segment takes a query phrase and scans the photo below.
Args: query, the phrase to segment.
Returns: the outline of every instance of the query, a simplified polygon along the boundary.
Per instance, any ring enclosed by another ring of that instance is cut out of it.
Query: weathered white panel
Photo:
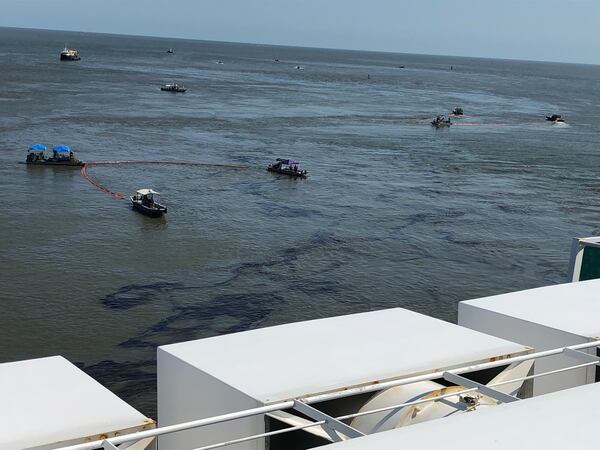
[[[537,324],[501,314],[481,308],[468,303],[462,302],[459,306],[458,324],[463,326],[499,337],[512,340],[533,347],[536,351],[540,351],[588,342],[588,338]],[[595,373],[595,367],[573,370],[549,376],[533,379],[533,396],[543,394],[586,384],[589,374]],[[567,356],[562,355],[537,359],[533,371],[537,374],[577,364],[579,361]]]
[[[0,444],[1,450],[12,450],[28,448],[51,449],[83,442],[154,427],[154,422],[143,415],[61,356],[50,357],[0,364]]]
[[[157,354],[158,376],[158,398],[159,426],[166,426],[251,408],[259,406],[258,402],[219,380],[159,348]],[[159,438],[159,449],[167,449],[188,450],[206,445],[264,432],[264,418],[254,417],[166,435]],[[263,439],[230,446],[231,450],[253,450],[265,448]]]
[[[526,347],[404,309],[396,308],[385,310],[295,323],[164,346],[160,349],[176,357],[264,404],[395,378],[429,372],[435,369],[456,367],[529,351]]]

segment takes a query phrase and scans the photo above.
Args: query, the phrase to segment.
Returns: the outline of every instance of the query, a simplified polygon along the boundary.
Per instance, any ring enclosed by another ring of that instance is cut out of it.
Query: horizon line
[[[259,42],[225,41],[212,39],[208,39],[142,34],[116,33],[93,31],[71,30],[48,28],[38,28],[0,25],[0,28],[23,30],[29,30],[57,32],[93,34],[145,38],[168,39],[187,41],[204,42],[231,44],[239,44],[253,46],[267,46],[289,48],[328,50],[354,52],[376,53],[400,55],[423,56],[427,56],[453,58],[478,59],[502,61],[524,62],[589,66],[600,66],[600,63],[572,62],[549,60],[542,60],[518,58],[463,55],[451,55],[419,53],[379,50],[370,50],[350,48],[321,47],[283,44],[278,44]]]

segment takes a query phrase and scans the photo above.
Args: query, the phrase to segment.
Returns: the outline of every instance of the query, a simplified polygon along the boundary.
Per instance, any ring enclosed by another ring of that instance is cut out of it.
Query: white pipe
[[[519,381],[524,381],[541,377],[555,374],[586,367],[599,364],[599,362],[595,361],[593,362],[589,362],[554,370],[531,375],[519,378],[501,382],[489,384],[488,387],[494,387],[503,385],[508,384]]]
[[[589,342],[566,347],[548,350],[504,359],[446,370],[400,379],[363,386],[306,397],[298,400],[308,403],[315,403],[386,389],[397,386],[409,384],[422,381],[430,381],[435,379],[442,378],[445,372],[459,375],[465,373],[487,369],[538,358],[561,354],[565,348],[576,350],[600,346],[600,340]]]
[[[336,420],[343,420],[381,412],[385,412],[385,411],[403,408],[407,406],[411,406],[419,404],[424,403],[441,400],[442,399],[476,391],[479,389],[477,387],[459,391],[434,397],[412,401],[392,406],[383,407],[378,409],[360,412],[343,416],[337,417]]]
[[[264,433],[251,436],[228,441],[210,445],[194,449],[192,450],[209,450],[235,444],[244,442],[256,439],[285,433],[293,431],[301,430],[312,427],[325,424],[327,422],[324,420],[308,424],[290,427],[279,430]]]
[[[254,408],[202,419],[171,425],[153,429],[110,438],[61,448],[56,450],[93,450],[102,447],[102,442],[107,441],[114,445],[118,445],[126,442],[138,440],[149,437],[153,437],[175,432],[219,423],[248,417],[286,409],[290,408],[294,405],[294,401],[287,401],[266,406]]]

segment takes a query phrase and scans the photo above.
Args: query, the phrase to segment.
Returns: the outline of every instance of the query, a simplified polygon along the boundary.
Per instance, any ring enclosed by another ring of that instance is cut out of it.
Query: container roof
[[[460,303],[483,309],[561,330],[578,335],[595,338],[600,337],[600,302],[598,296],[600,288],[600,279],[580,282],[561,284],[465,301]]]
[[[529,351],[528,347],[484,334],[404,309],[398,308],[282,325],[159,347],[159,352],[164,351],[207,373],[262,403],[276,402],[383,380],[426,373],[443,368],[457,367],[507,355],[513,355]]]
[[[330,450],[395,450],[402,448],[461,450],[467,448],[508,449],[598,449],[597,439],[590,432],[595,426],[600,395],[600,384],[596,383],[556,392],[516,402],[485,408],[473,413],[456,415],[439,420],[435,420],[330,445],[318,448]]]
[[[147,425],[153,422],[119,398],[64,358],[59,356],[0,364],[0,406],[3,412],[0,424],[0,450],[10,450],[42,446],[46,448],[54,448],[62,446],[53,444],[120,430]]]

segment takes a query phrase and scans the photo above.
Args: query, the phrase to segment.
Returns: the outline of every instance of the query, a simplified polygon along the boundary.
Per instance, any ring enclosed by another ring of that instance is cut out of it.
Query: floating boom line
[[[120,200],[124,199],[125,195],[110,189],[94,180],[87,172],[87,168],[93,165],[116,165],[127,164],[132,165],[136,164],[141,165],[145,164],[166,165],[179,165],[199,167],[209,167],[235,169],[244,169],[248,168],[247,166],[232,164],[206,163],[193,161],[163,160],[108,160],[106,161],[94,161],[84,163],[81,170],[81,175],[91,184],[102,191]]]

